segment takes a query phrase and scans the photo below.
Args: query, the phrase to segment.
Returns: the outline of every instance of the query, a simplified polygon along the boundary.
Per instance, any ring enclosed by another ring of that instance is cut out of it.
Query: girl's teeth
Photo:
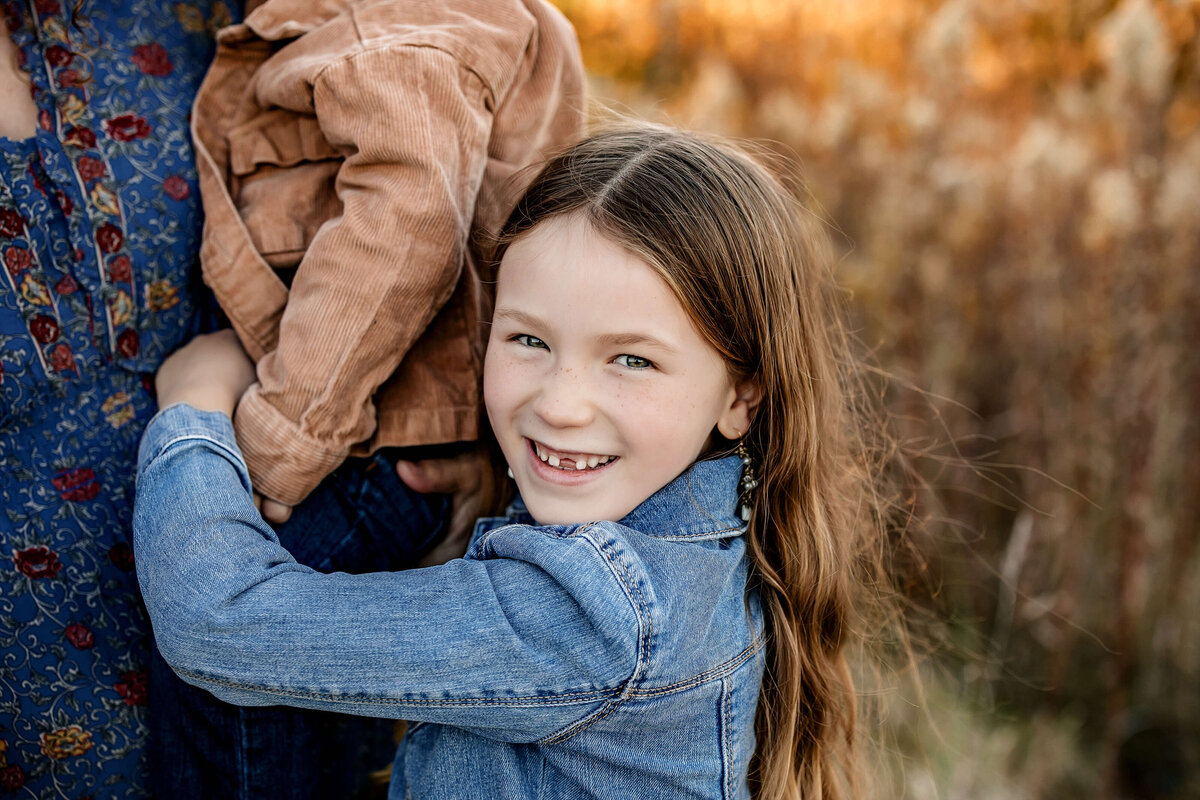
[[[612,460],[613,457],[593,455],[582,457],[574,457],[570,459],[574,466],[564,466],[560,457],[546,452],[541,445],[535,442],[535,452],[539,459],[553,467],[568,470],[578,470],[593,469]]]

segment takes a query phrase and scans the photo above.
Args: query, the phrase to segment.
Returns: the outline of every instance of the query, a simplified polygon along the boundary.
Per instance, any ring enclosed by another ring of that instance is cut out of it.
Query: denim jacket
[[[160,651],[182,678],[233,704],[282,704],[412,721],[396,756],[391,798],[748,798],[747,770],[755,746],[754,717],[764,664],[763,620],[757,595],[748,591],[743,524],[736,514],[738,459],[699,462],[620,521],[549,527],[494,519],[479,522],[465,557],[434,567],[394,573],[324,574],[295,563],[254,509],[248,477],[227,416],[178,404],[161,411],[147,429],[140,450],[134,528],[137,571]]]

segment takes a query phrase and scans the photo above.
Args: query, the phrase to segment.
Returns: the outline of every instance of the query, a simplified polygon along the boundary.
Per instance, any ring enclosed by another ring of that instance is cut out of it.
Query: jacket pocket
[[[314,117],[276,109],[231,129],[228,135],[231,195],[255,246],[266,262],[277,269],[291,269],[298,264],[323,222],[341,215],[342,205],[336,194],[336,177],[343,160],[342,154],[325,139]]]

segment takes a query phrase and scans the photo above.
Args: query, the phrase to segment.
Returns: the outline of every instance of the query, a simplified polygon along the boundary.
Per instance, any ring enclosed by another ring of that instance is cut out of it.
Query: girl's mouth
[[[600,469],[618,460],[618,456],[561,451],[555,450],[531,439],[527,439],[534,456],[544,463],[555,469],[568,472],[592,471]]]

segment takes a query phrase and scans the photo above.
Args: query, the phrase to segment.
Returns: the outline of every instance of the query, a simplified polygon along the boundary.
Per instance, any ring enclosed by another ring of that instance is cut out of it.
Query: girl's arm
[[[639,650],[647,618],[626,587],[629,565],[613,565],[613,555],[586,536],[565,536],[532,527],[503,538],[510,542],[508,558],[458,559],[438,567],[396,573],[322,574],[294,562],[253,508],[247,471],[237,450],[228,416],[179,404],[164,409],[148,427],[141,446],[134,529],[138,574],[160,651],[182,677],[229,702],[246,705],[284,704],[365,715],[446,722],[512,741],[532,741],[555,733],[614,703],[647,655]]]

